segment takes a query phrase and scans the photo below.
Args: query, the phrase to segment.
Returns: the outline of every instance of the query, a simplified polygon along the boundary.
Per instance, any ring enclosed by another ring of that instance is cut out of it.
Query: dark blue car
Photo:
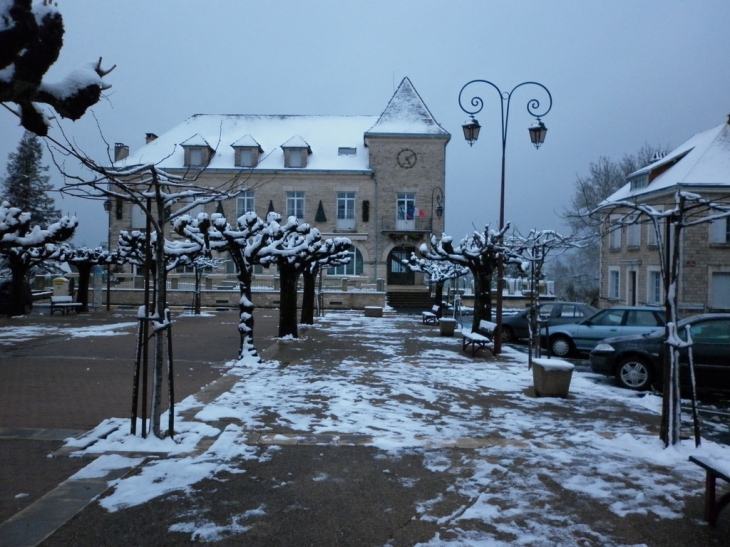
[[[610,338],[602,341],[590,353],[591,368],[595,372],[615,377],[620,386],[636,390],[646,390],[653,384],[661,387],[664,357],[666,347],[664,343],[665,333],[663,328],[661,331],[649,334]],[[692,353],[697,387],[701,389],[724,391],[730,391],[730,314],[703,314],[680,320],[677,324],[679,337],[686,341],[686,327],[689,326],[693,342]],[[688,349],[680,349],[680,384],[686,386],[690,385]]]

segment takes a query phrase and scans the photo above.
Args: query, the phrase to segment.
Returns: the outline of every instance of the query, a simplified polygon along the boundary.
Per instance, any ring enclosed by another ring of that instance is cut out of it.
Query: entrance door
[[[633,306],[637,306],[637,274],[636,270],[629,270],[628,275],[629,273],[628,292],[629,290],[628,301],[628,305]]]
[[[415,279],[415,273],[400,261],[407,261],[412,252],[416,252],[414,247],[397,247],[392,250],[388,257],[388,264],[387,281],[388,285],[414,285]]]

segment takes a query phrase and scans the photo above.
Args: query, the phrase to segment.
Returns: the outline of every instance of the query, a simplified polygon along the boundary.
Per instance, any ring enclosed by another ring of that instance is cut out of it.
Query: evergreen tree
[[[42,165],[43,149],[39,138],[26,130],[15,153],[10,153],[7,168],[7,175],[2,181],[0,189],[0,201],[6,201],[23,211],[29,213],[34,223],[46,226],[58,221],[61,216],[60,210],[56,209],[53,197],[50,193],[53,189],[46,174],[48,167]]]

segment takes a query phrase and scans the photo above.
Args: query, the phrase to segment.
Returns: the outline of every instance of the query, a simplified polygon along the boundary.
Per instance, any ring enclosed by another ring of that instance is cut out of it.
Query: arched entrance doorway
[[[413,252],[415,252],[415,247],[410,247],[400,246],[392,249],[388,256],[387,285],[414,285],[415,281],[415,273],[402,263],[402,261],[407,261]]]

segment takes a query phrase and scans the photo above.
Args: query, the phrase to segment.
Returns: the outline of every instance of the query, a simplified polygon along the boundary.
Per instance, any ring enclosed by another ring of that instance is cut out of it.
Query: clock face
[[[400,167],[408,169],[414,167],[417,161],[417,155],[413,150],[409,149],[403,149],[398,153],[397,157],[397,161]]]

